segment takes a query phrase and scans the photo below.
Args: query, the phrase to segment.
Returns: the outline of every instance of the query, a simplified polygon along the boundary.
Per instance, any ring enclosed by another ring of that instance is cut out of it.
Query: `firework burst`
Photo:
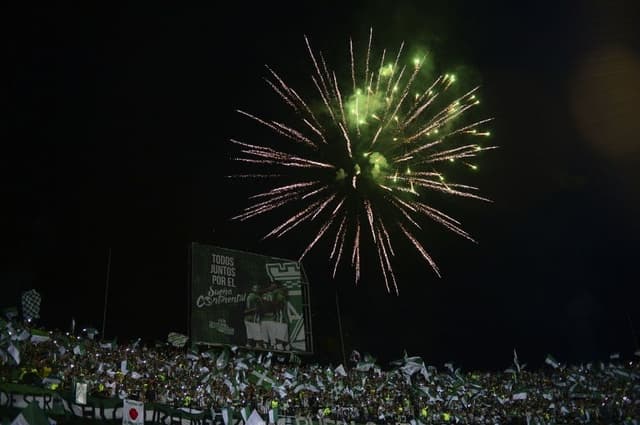
[[[439,269],[421,242],[422,222],[428,219],[463,237],[473,241],[457,220],[427,203],[428,192],[484,200],[475,187],[447,181],[442,171],[443,165],[453,162],[471,170],[478,168],[470,161],[481,152],[495,148],[479,142],[491,134],[483,128],[490,119],[469,120],[467,111],[479,104],[476,87],[461,95],[452,95],[456,77],[452,74],[438,75],[423,85],[426,56],[414,58],[407,63],[403,51],[404,43],[392,54],[384,50],[374,57],[371,31],[363,60],[355,60],[353,41],[349,41],[349,66],[344,78],[339,79],[335,71],[329,68],[322,53],[314,52],[308,39],[304,39],[313,70],[311,77],[317,101],[304,98],[267,65],[267,84],[293,112],[291,121],[287,123],[266,119],[242,110],[237,112],[278,134],[279,145],[254,144],[232,139],[241,152],[234,160],[257,167],[257,172],[231,176],[238,178],[269,179],[269,188],[250,197],[253,203],[232,219],[244,221],[284,207],[290,213],[263,237],[279,238],[305,222],[314,223],[315,230],[301,255],[300,260],[324,237],[330,241],[330,258],[334,277],[340,264],[350,264],[354,271],[356,284],[360,277],[362,245],[369,244],[375,249],[387,291],[399,292],[391,260],[396,255],[395,242],[398,237],[410,243],[439,277]]]

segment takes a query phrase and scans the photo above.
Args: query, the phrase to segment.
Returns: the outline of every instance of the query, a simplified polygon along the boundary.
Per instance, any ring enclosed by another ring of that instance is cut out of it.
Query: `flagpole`
[[[341,321],[341,317],[339,305],[338,292],[336,287],[335,297],[338,322],[341,345],[341,348],[343,361],[343,365],[346,365],[346,359],[344,343],[342,327]]]
[[[110,246],[108,253],[108,257],[105,288],[104,303],[103,314],[102,331],[101,336],[103,340],[105,336],[106,319],[107,311],[108,291],[110,280],[110,270],[112,250]]]

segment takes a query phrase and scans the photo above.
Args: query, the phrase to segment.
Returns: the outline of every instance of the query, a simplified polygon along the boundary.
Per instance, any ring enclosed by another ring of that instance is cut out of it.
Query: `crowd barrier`
[[[122,422],[123,406],[123,401],[115,398],[107,398],[87,397],[86,404],[77,404],[70,392],[60,392],[18,384],[0,384],[0,407],[7,408],[21,409],[34,402],[49,415],[57,417],[71,416],[88,420]],[[222,412],[211,409],[196,413],[184,408],[180,408],[154,403],[145,403],[144,408],[145,423],[171,425],[244,425],[244,421],[237,411],[229,424],[224,423]],[[345,424],[326,418],[321,419],[301,416],[280,416],[277,421],[277,425],[332,425]],[[378,425],[370,422],[366,424],[358,424],[352,422],[348,425]]]

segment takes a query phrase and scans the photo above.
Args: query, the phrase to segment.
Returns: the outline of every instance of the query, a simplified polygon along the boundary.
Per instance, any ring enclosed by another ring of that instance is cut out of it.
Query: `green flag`
[[[269,419],[268,423],[271,424],[277,424],[277,423],[279,416],[278,412],[279,408],[275,407],[277,408],[270,409],[269,412]]]
[[[47,417],[43,410],[38,406],[37,402],[32,402],[26,407],[22,410],[20,414],[16,417],[12,423],[17,424],[40,425],[50,425]]]
[[[247,406],[246,406],[242,408],[240,412],[244,422],[246,423],[251,413],[251,408]]]
[[[257,386],[261,386],[266,389],[271,389],[276,383],[272,376],[268,374],[266,369],[258,367],[256,368],[248,374],[248,378],[249,382]]]
[[[217,358],[216,361],[216,367],[219,371],[223,369],[228,365],[230,353],[228,347],[225,347]]]
[[[32,329],[31,332],[31,337],[30,341],[35,344],[42,342],[45,342],[51,339],[48,332],[43,330],[37,329]]]
[[[225,425],[229,425],[233,423],[233,410],[229,407],[224,407],[226,408],[222,408],[222,415],[223,421]]]

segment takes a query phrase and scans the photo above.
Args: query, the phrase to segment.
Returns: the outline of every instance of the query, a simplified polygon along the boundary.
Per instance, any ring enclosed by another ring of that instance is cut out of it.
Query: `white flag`
[[[522,392],[514,394],[513,393],[512,400],[526,400],[527,398],[527,393],[525,392]]]
[[[515,365],[518,372],[521,372],[521,368],[519,363],[517,353],[515,347],[513,351],[514,356],[514,360],[513,360]]]
[[[123,404],[123,425],[135,425],[144,424],[144,404],[138,401],[126,399],[124,399]]]
[[[347,374],[345,370],[343,365],[341,363],[335,370],[334,372],[344,377],[345,376],[347,376]]]
[[[230,408],[223,408],[221,412],[224,424],[225,425],[231,425],[233,422],[233,414]],[[212,415],[213,419],[214,415]]]
[[[245,425],[266,425],[265,421],[262,418],[255,409],[253,411],[247,420]]]
[[[20,353],[18,349],[11,343],[7,349],[7,351],[12,357],[18,366],[20,363]]]
[[[247,422],[250,415],[249,407],[243,407],[240,412],[244,422],[245,422],[245,425],[246,425],[246,421]]]
[[[277,424],[278,418],[278,413],[276,409],[270,409],[268,413],[269,419],[269,424]]]
[[[557,369],[560,365],[555,358],[552,357],[554,356],[548,355],[547,356],[545,359],[545,363],[550,365],[551,366],[555,369]]]
[[[23,341],[29,338],[30,334],[28,330],[25,329],[18,335],[11,339],[16,339],[19,341]]]

